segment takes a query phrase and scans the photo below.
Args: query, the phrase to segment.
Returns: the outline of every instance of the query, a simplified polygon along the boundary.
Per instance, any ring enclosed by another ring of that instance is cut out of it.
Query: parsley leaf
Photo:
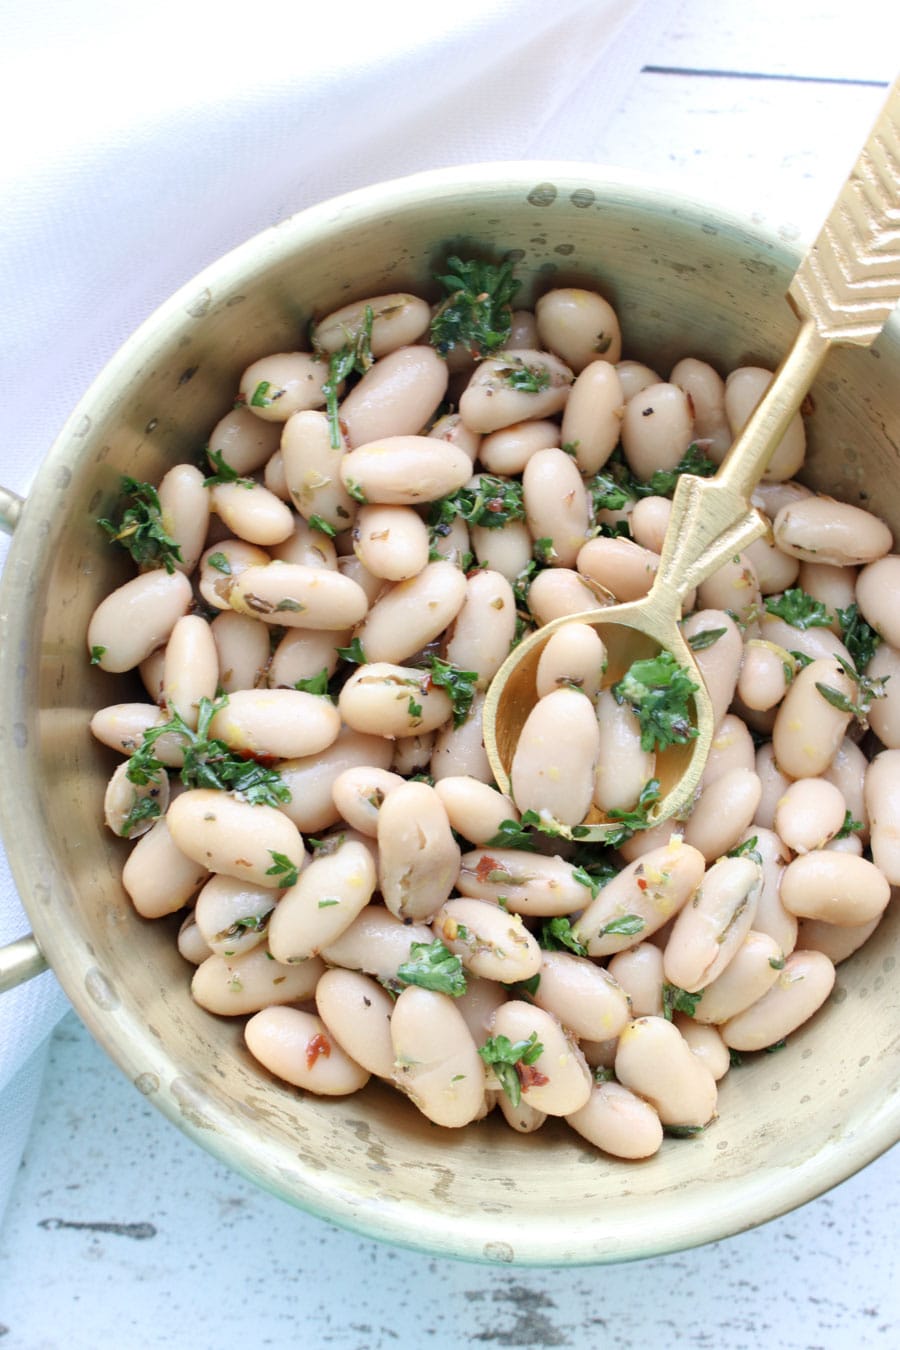
[[[889,676],[873,679],[861,674],[842,657],[835,654],[835,660],[847,676],[856,683],[859,694],[858,700],[854,702],[841,692],[833,687],[822,682],[816,682],[816,688],[823,698],[833,706],[844,712],[849,713],[865,724],[872,701],[886,696],[885,686]]]
[[[427,663],[430,674],[429,684],[445,689],[450,698],[453,709],[453,725],[458,728],[465,722],[471,707],[478,678],[478,672],[463,670],[451,663],[442,660],[436,656],[431,656]]]
[[[222,552],[218,551],[209,555],[206,562],[215,569],[225,575],[232,575],[232,568],[227,556]]]
[[[150,795],[140,797],[135,793],[132,807],[120,826],[118,833],[122,838],[129,838],[135,827],[143,821],[160,817],[161,811],[159,803]]]
[[[441,355],[445,356],[456,347],[467,348],[477,360],[503,347],[511,332],[511,302],[521,284],[513,278],[513,264],[509,262],[498,265],[451,256],[447,260],[447,274],[436,277],[448,295],[432,319],[430,330],[432,344]]]
[[[336,652],[341,659],[354,664],[362,665],[366,663],[367,659],[362,646],[360,639],[356,636],[347,647],[337,647]]]
[[[684,744],[698,735],[697,728],[690,722],[689,705],[691,697],[698,687],[685,669],[678,664],[670,652],[662,650],[655,657],[634,661],[620,681],[612,686],[613,695],[619,704],[628,704],[637,717],[641,732],[641,746],[643,750],[664,749],[673,744]]]
[[[497,833],[485,842],[484,847],[534,850],[535,846],[530,830],[525,824],[524,820],[520,822],[509,819],[501,821]]]
[[[249,407],[268,407],[285,391],[279,390],[271,397],[269,397],[269,392],[272,387],[271,381],[260,381],[256,386],[249,400]]]
[[[551,537],[543,537],[534,541],[533,550],[534,556],[539,564],[545,566],[549,566],[558,556]]]
[[[479,525],[486,528],[500,529],[511,521],[525,519],[522,482],[485,473],[480,475],[476,484],[462,487],[449,496],[436,500],[429,508],[428,525],[439,532],[441,526],[449,526],[457,515],[469,525]]]
[[[416,701],[411,694],[408,700],[408,714],[411,719],[417,719],[421,720],[422,709],[422,705]]]
[[[857,670],[864,670],[882,640],[879,634],[861,617],[857,604],[853,603],[845,609],[838,608],[836,612],[840,624],[843,641],[849,652]]]
[[[518,362],[505,367],[499,372],[501,377],[513,390],[521,392],[537,393],[550,387],[551,381],[550,373],[546,368],[539,366],[530,366],[523,362]]]
[[[744,856],[757,863],[761,866],[763,865],[763,858],[757,848],[758,840],[758,836],[752,836],[727,852],[726,857],[739,857]]]
[[[270,875],[278,878],[277,886],[288,888],[295,886],[298,880],[298,867],[285,854],[272,850],[268,850],[273,860],[273,865],[267,869],[265,875]]]
[[[599,930],[598,936],[612,935],[635,936],[641,933],[646,925],[644,920],[641,916],[631,914],[621,916],[610,921]]]
[[[308,518],[307,523],[310,528],[326,534],[329,538],[334,538],[337,533],[336,528],[317,514],[313,514]]]
[[[542,924],[538,939],[539,946],[544,950],[551,951],[558,951],[567,949],[580,956],[587,956],[587,947],[573,931],[570,920],[564,916],[557,916],[546,921]]]
[[[649,828],[648,812],[660,799],[660,781],[654,778],[647,781],[642,788],[635,808],[630,811],[611,809],[608,814],[610,818],[622,822],[619,830],[608,833],[605,841],[608,847],[617,847],[631,837],[638,831]]]
[[[788,588],[779,596],[767,596],[765,600],[765,608],[767,612],[780,618],[792,626],[804,631],[812,627],[830,627],[831,619],[823,603],[816,600],[801,588]]]
[[[137,566],[148,569],[163,567],[170,574],[175,572],[175,563],[183,563],[179,544],[168,533],[163,525],[161,504],[156,489],[149,484],[126,475],[121,478],[121,492],[131,500],[117,525],[107,518],[99,518],[97,523],[104,531],[111,542],[119,544],[129,552]]]
[[[724,628],[702,630],[687,639],[689,647],[694,651],[701,651],[706,650],[716,643],[728,630]]]
[[[248,489],[255,487],[254,479],[240,476],[225,460],[222,450],[207,451],[207,455],[215,470],[215,474],[205,477],[203,483],[203,487],[210,487],[222,484],[238,484]]]
[[[695,1014],[697,1004],[702,997],[702,990],[694,993],[690,993],[680,987],[665,981],[662,987],[663,997],[663,1014],[666,1020],[672,1021],[675,1012],[680,1012],[692,1018]]]
[[[90,665],[99,665],[103,656],[107,650],[106,646],[98,645],[91,646]]]
[[[439,938],[430,943],[412,942],[410,946],[410,958],[397,969],[397,978],[403,985],[413,985],[449,995],[456,998],[464,994],[467,988],[465,972],[460,957],[450,952]]]
[[[652,495],[657,496],[671,496],[674,492],[679,478],[684,474],[690,474],[701,477],[709,477],[715,474],[717,466],[696,444],[692,444],[675,467],[669,470],[656,470],[649,480],[634,482],[635,494],[639,497]]]
[[[305,692],[318,696],[329,697],[328,686],[329,674],[326,666],[316,675],[306,679],[300,679],[294,683],[293,688],[298,691]]]
[[[326,399],[326,410],[330,431],[330,444],[332,449],[341,450],[342,444],[338,403],[338,386],[352,373],[364,374],[374,363],[371,347],[371,339],[374,316],[371,306],[366,306],[362,325],[339,350],[329,355],[329,378],[321,387]],[[348,483],[347,489],[351,496],[356,496]]]
[[[837,839],[844,839],[863,828],[863,822],[853,819],[852,812],[848,809],[845,813],[843,825],[835,837]]]
[[[504,1035],[491,1037],[477,1052],[487,1066],[492,1068],[503,1090],[514,1107],[520,1104],[524,1078],[526,1087],[532,1084],[541,1085],[548,1081],[544,1075],[539,1073],[527,1074],[521,1072],[520,1066],[531,1067],[543,1052],[544,1047],[537,1039],[537,1033],[533,1031],[528,1039],[513,1043]]]

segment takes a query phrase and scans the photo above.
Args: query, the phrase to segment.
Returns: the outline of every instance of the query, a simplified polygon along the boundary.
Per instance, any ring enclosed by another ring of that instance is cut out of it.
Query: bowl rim
[[[262,270],[285,258],[330,224],[362,224],[377,206],[379,214],[467,186],[508,192],[511,185],[526,189],[561,184],[570,192],[589,185],[609,199],[620,199],[690,220],[704,221],[795,263],[800,257],[796,244],[709,201],[640,172],[581,161],[523,160],[452,166],[373,183],[307,207],[236,246],[206,266],[153,311],[111,357],[76,406],[39,467],[13,538],[0,584],[0,744],[19,751],[7,729],[19,725],[36,731],[18,666],[37,662],[36,634],[28,634],[23,605],[12,605],[13,576],[40,547],[50,501],[55,502],[69,462],[77,456],[85,419],[122,377],[148,358],[159,335],[171,321],[207,304],[238,277],[251,259]],[[502,1241],[484,1243],[485,1215],[445,1215],[437,1226],[411,1202],[378,1202],[293,1159],[293,1171],[301,1181],[285,1196],[276,1169],[263,1167],[250,1147],[236,1147],[229,1118],[207,1098],[198,1119],[170,1094],[154,1092],[154,1104],[197,1143],[259,1185],[318,1216],[367,1236],[418,1250],[467,1259],[531,1265],[582,1265],[628,1260],[682,1250],[741,1232],[777,1217],[842,1182],[893,1145],[900,1136],[900,1092],[868,1110],[863,1128],[828,1139],[799,1166],[786,1170],[775,1198],[770,1173],[732,1182],[731,1194],[713,1207],[702,1193],[688,1198],[676,1224],[661,1222],[648,1241],[581,1232],[578,1252],[572,1251],[572,1231],[564,1216],[549,1215],[539,1234],[516,1233],[515,1249]],[[95,991],[85,990],[83,952],[74,953],[54,923],[53,908],[37,898],[56,892],[63,879],[44,837],[37,839],[35,817],[39,820],[40,786],[13,772],[0,776],[0,807],[12,875],[41,947],[84,1024],[121,1070],[131,1076],[152,1064],[174,1066],[140,1020],[119,1010],[116,1019]]]

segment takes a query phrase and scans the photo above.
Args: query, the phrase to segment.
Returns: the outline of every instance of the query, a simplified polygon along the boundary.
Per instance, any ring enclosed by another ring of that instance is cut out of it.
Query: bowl
[[[119,884],[126,848],[101,826],[102,795],[112,762],[87,731],[93,710],[124,695],[85,659],[85,624],[100,598],[131,573],[95,527],[125,472],[156,482],[173,462],[196,459],[210,429],[229,406],[242,369],[262,353],[297,348],[311,318],[350,300],[401,288],[434,295],[433,275],[450,251],[516,259],[525,303],[559,283],[595,286],[612,301],[621,319],[627,354],[665,372],[682,355],[705,357],[723,371],[744,363],[775,365],[791,341],[796,323],[783,297],[798,258],[791,245],[719,210],[620,171],[573,163],[507,163],[438,171],[360,190],[309,209],[251,240],[205,270],[159,309],[119,351],[72,415],[43,464],[15,532],[0,592],[0,809],[12,871],[42,951],[90,1031],[142,1093],[200,1145],[272,1193],[359,1233],[439,1254],[504,1263],[563,1264],[610,1262],[669,1252],[737,1233],[803,1203],[854,1172],[900,1138],[898,985],[894,974],[900,912],[893,906],[868,944],[841,966],[830,1002],[782,1051],[732,1071],[721,1086],[720,1119],[694,1140],[667,1140],[658,1156],[640,1165],[604,1157],[558,1121],[524,1137],[492,1118],[457,1133],[430,1124],[397,1094],[377,1084],[346,1100],[307,1097],[265,1075],[243,1048],[241,1022],[214,1018],[191,1002],[188,970],[174,947],[177,919],[148,923],[137,916]],[[814,389],[805,481],[856,504],[870,504],[900,533],[900,321],[895,317],[871,351],[837,350]]]

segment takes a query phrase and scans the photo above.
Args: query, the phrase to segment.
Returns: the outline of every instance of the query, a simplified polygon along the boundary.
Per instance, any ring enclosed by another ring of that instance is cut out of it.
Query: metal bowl
[[[119,883],[126,850],[101,825],[102,793],[113,762],[87,731],[93,710],[128,695],[86,661],[85,628],[96,602],[127,573],[94,524],[115,497],[122,471],[156,482],[175,461],[195,460],[211,428],[230,405],[240,373],[256,356],[299,346],[310,317],[351,299],[402,288],[433,294],[432,275],[449,251],[517,258],[525,303],[553,285],[579,283],[600,288],[620,314],[628,353],[665,373],[684,354],[709,359],[722,371],[750,362],[773,366],[789,344],[796,323],[783,297],[798,258],[791,246],[741,220],[618,171],[571,163],[530,163],[450,169],[374,186],[312,208],[249,241],[209,268],[158,310],[116,355],[76,410],[48,455],[18,522],[0,592],[0,804],[6,848],[39,946],[90,1031],[141,1091],[197,1142],[265,1188],[323,1217],[366,1234],[437,1253],[487,1261],[560,1264],[616,1261],[672,1251],[736,1233],[807,1201],[863,1166],[900,1137],[896,906],[863,949],[841,966],[829,1004],[776,1055],[762,1055],[730,1073],[720,1088],[720,1120],[695,1140],[667,1140],[659,1156],[638,1165],[606,1158],[557,1121],[532,1136],[518,1136],[494,1118],[456,1133],[431,1125],[399,1096],[377,1084],[347,1100],[310,1098],[266,1076],[243,1049],[241,1022],[214,1018],[191,1002],[188,969],[174,948],[175,920],[146,923],[135,914]],[[900,533],[900,321],[895,317],[872,351],[836,351],[814,391],[806,482],[854,503],[870,504]],[[27,942],[5,957],[10,983],[37,963]]]

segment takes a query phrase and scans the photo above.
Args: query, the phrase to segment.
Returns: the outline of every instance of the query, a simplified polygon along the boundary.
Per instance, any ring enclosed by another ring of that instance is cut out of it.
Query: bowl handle
[[[0,531],[12,535],[24,505],[24,499],[0,485]]]
[[[29,935],[17,940],[0,949],[0,994],[19,985],[47,969],[47,963],[34,937]]]

